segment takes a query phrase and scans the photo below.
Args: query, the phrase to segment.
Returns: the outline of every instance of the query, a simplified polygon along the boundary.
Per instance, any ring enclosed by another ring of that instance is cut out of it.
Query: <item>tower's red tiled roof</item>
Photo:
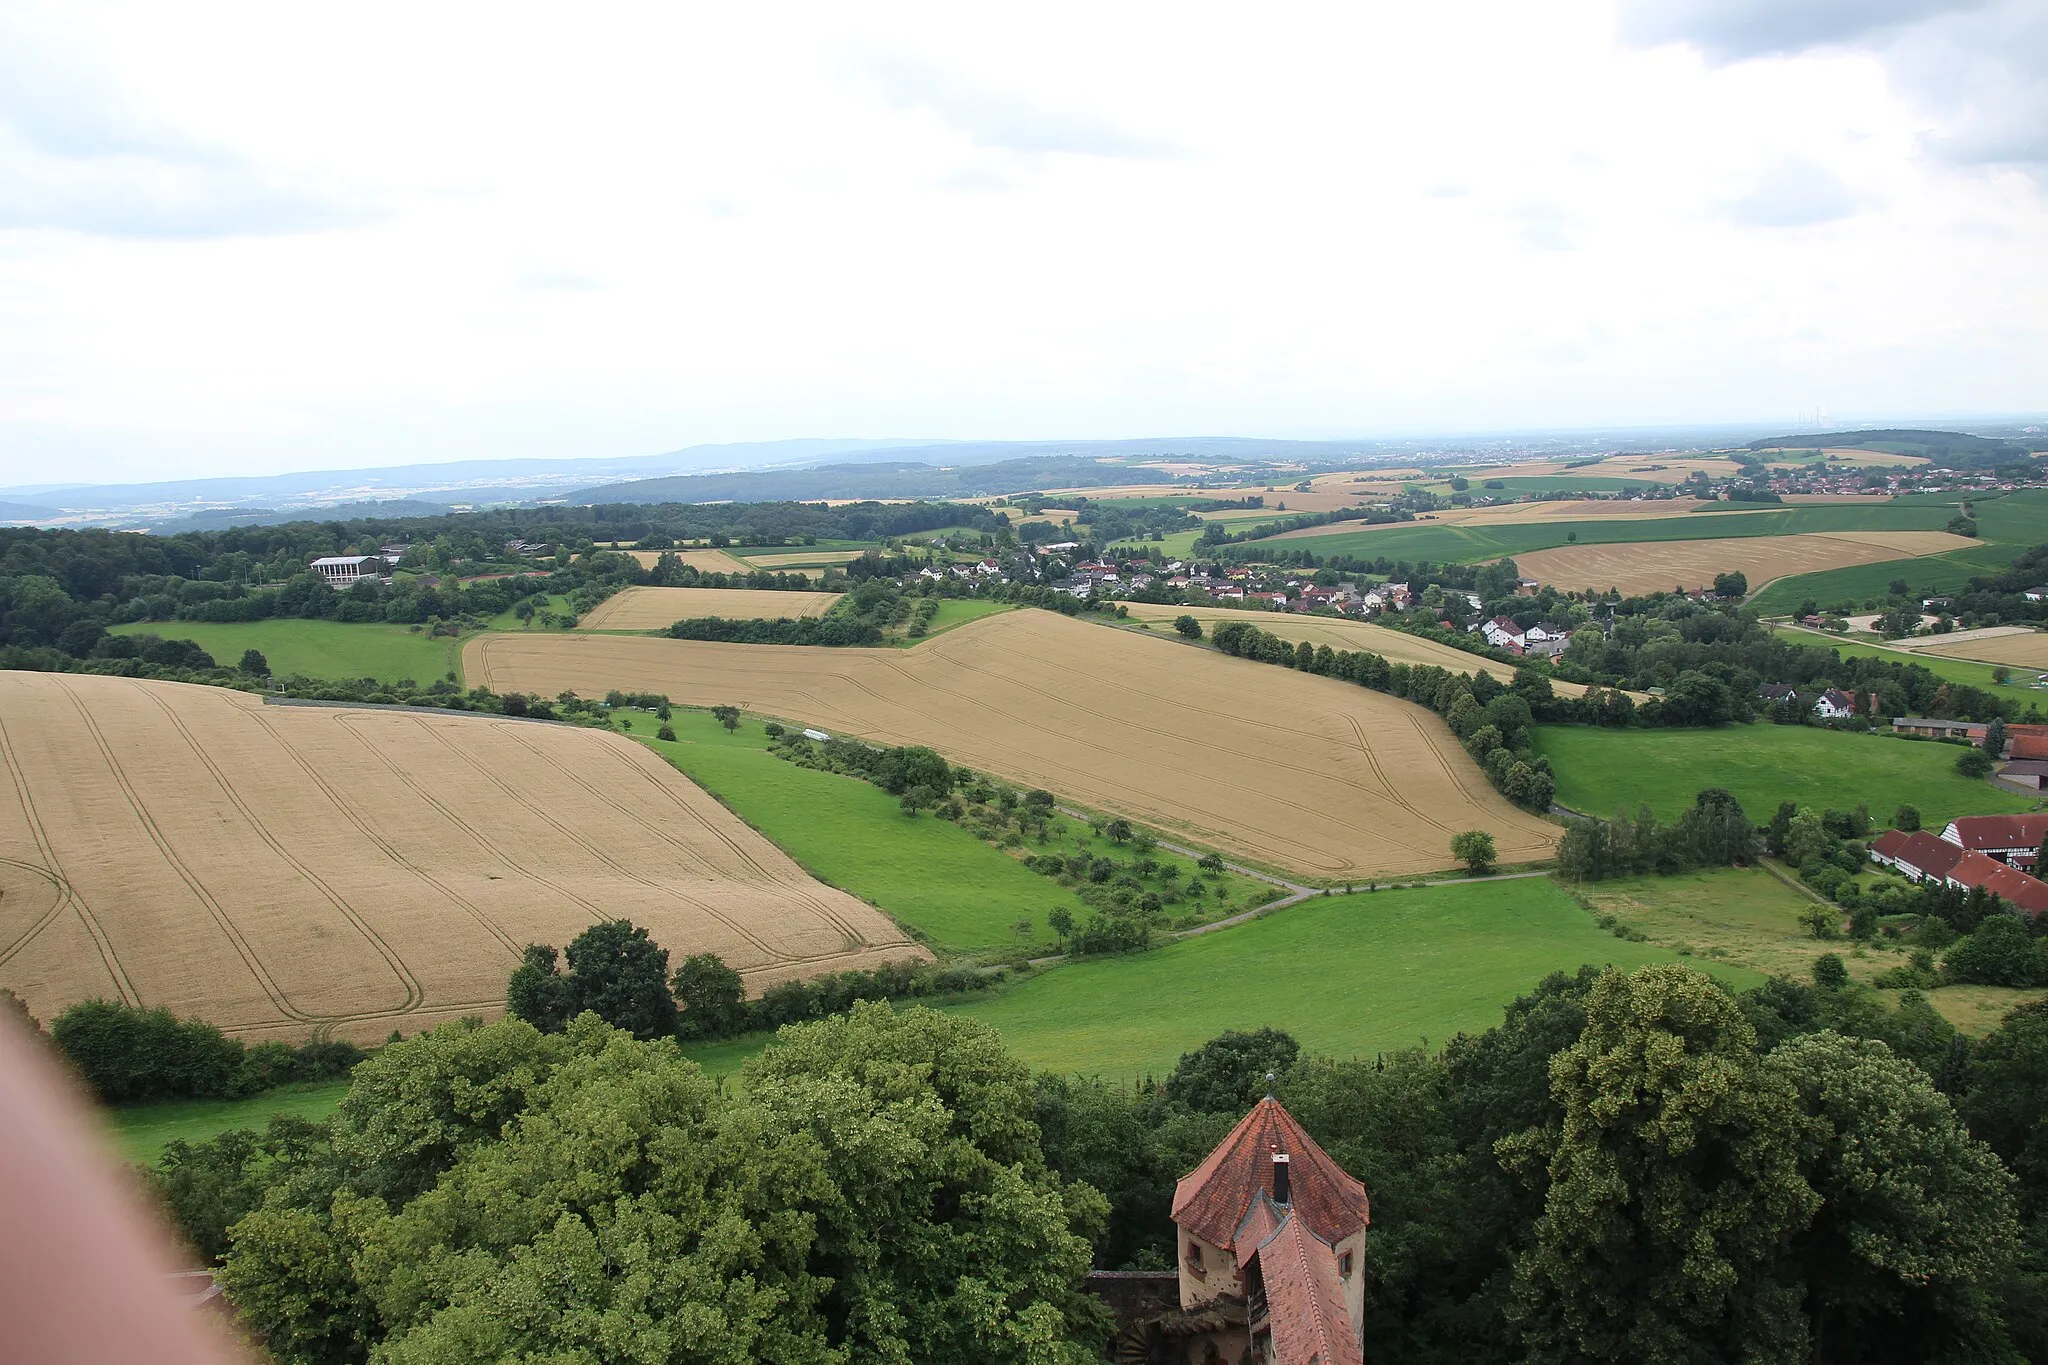
[[[1317,1145],[1278,1101],[1269,1096],[1259,1102],[1198,1167],[1177,1183],[1172,1210],[1172,1221],[1215,1246],[1229,1247],[1257,1192],[1270,1189],[1273,1151],[1290,1154],[1290,1205],[1316,1235],[1332,1245],[1369,1224],[1369,1202],[1364,1185],[1348,1174]]]
[[[1285,1211],[1277,1227],[1256,1246],[1256,1261],[1264,1291],[1268,1326],[1276,1365],[1362,1365],[1361,1343],[1347,1312],[1334,1250],[1310,1232],[1298,1211]]]

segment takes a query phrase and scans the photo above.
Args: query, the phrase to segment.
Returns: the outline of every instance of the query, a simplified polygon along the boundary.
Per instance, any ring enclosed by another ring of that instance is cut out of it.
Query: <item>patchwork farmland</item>
[[[112,997],[204,1017],[243,1037],[374,1039],[501,1007],[508,973],[526,942],[563,943],[594,920],[627,915],[675,953],[719,952],[758,990],[783,979],[925,955],[878,911],[805,875],[788,857],[643,747],[600,731],[466,715],[264,705],[258,697],[222,689],[98,676],[8,672],[0,675],[0,980],[46,1019],[79,998]]]
[[[733,645],[624,636],[482,636],[465,648],[468,677],[492,689],[601,696],[609,689],[664,693],[683,705],[727,704],[877,742],[930,745],[951,760],[1170,830],[1255,861],[1337,880],[1412,875],[1444,867],[1450,834],[1473,827],[1493,832],[1503,862],[1547,857],[1558,830],[1501,799],[1442,723],[1426,709],[1342,682],[1270,667],[1036,610],[986,617],[908,650]]]
[[[601,631],[639,631],[664,629],[679,619],[717,616],[732,619],[819,617],[825,614],[842,595],[837,593],[736,589],[636,586],[617,592],[580,620],[579,629]]]

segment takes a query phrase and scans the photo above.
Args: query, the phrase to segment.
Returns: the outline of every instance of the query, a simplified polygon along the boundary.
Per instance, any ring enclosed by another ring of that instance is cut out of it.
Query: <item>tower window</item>
[[[1199,1272],[1203,1267],[1203,1257],[1201,1244],[1191,1239],[1188,1245],[1188,1262],[1191,1268]]]
[[[1347,1251],[1340,1254],[1339,1261],[1340,1276],[1347,1279],[1351,1276],[1353,1268],[1353,1252]]]

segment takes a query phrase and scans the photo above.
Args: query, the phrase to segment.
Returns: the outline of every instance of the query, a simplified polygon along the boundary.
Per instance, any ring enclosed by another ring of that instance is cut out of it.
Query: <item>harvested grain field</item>
[[[822,616],[842,595],[837,593],[736,589],[637,586],[623,589],[579,620],[579,630],[628,631],[664,629],[678,620],[713,616],[735,619],[801,618]]]
[[[887,918],[858,900],[821,884],[647,749],[601,731],[483,716],[265,704],[256,696],[217,688],[96,676],[0,672],[0,976],[43,1019],[83,997],[120,998],[205,1018],[242,1037],[374,1039],[501,1007],[508,975],[527,942],[563,943],[597,919],[626,916],[673,953],[718,952],[758,991],[781,979],[923,955]]]
[[[626,636],[482,636],[466,646],[468,677],[496,689],[598,695],[612,688],[663,693],[688,704],[736,704],[755,712],[879,742],[929,744],[951,760],[1106,810],[1111,810],[1261,862],[1340,880],[1415,874],[1447,866],[1449,836],[1468,827],[1491,830],[1505,862],[1547,857],[1557,830],[1502,801],[1435,714],[1353,685],[1026,609],[983,618],[907,650],[735,645]]]
[[[1974,660],[2032,670],[2048,670],[2048,632],[2029,631],[1990,638],[1980,638],[1950,643],[1920,644],[1915,652],[1950,658]]]
[[[653,569],[663,554],[672,554],[684,564],[703,572],[732,573],[747,574],[753,567],[719,549],[687,549],[671,551],[636,550],[626,551],[645,568]]]
[[[1855,565],[1875,563],[1970,547],[1974,541],[1940,532],[1853,532],[1721,539],[1642,542],[1567,546],[1517,554],[1514,561],[1524,576],[1567,590],[1619,588],[1625,595],[1708,587],[1718,573],[1740,571],[1746,575],[1751,592],[1778,578]]]
[[[1294,613],[1197,606],[1187,607],[1130,602],[1126,606],[1131,619],[1153,623],[1170,622],[1182,615],[1191,615],[1204,624],[1205,634],[1224,621],[1241,620],[1290,642],[1305,641],[1337,650],[1370,651],[1396,663],[1431,665],[1466,674],[1482,670],[1503,681],[1513,681],[1515,668],[1431,640],[1364,621]],[[1587,690],[1584,685],[1557,680],[1552,686],[1559,695],[1579,697]],[[1647,694],[1631,693],[1638,701],[1647,700]]]
[[[828,566],[843,566],[862,556],[868,550],[842,548],[746,554],[747,568],[775,570]]]

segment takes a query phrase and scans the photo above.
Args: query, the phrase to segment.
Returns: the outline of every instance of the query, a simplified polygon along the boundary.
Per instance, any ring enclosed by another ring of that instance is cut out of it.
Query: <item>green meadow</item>
[[[1809,807],[1849,809],[1866,803],[1873,818],[1887,824],[1900,804],[1914,805],[1934,828],[1956,815],[2028,811],[2038,803],[1953,771],[1958,746],[1809,727],[1759,723],[1706,729],[1606,729],[1572,726],[1536,726],[1535,749],[1553,763],[1559,804],[1602,818],[1647,803],[1663,820],[1677,817],[1701,789],[1716,787],[1730,791],[1759,823],[1786,799]]]
[[[949,1009],[993,1025],[1013,1052],[1036,1068],[1128,1078],[1167,1073],[1181,1054],[1225,1030],[1276,1027],[1292,1033],[1309,1050],[1349,1057],[1443,1042],[1460,1032],[1478,1032],[1499,1022],[1503,1006],[1553,971],[1571,971],[1586,963],[1628,967],[1684,959],[1674,950],[1616,939],[1547,877],[1320,897],[1247,924],[1187,939],[1141,954],[1068,963]],[[760,1036],[688,1049],[709,1071],[733,1071],[768,1040]],[[1703,960],[1695,963],[1739,989],[1762,982],[1758,973]]]
[[[264,1127],[272,1116],[287,1115],[318,1121],[331,1115],[350,1085],[346,1079],[282,1087],[248,1099],[169,1102],[104,1111],[122,1153],[132,1161],[153,1163],[166,1145],[174,1140],[200,1142],[232,1129]]]
[[[2025,547],[2016,543],[1988,543],[1944,554],[1851,566],[1779,579],[1757,592],[1747,603],[1765,616],[1789,615],[1803,602],[1812,598],[1824,611],[1835,608],[1861,609],[1864,602],[1883,603],[1890,594],[1890,583],[1901,580],[1908,584],[1909,595],[1916,598],[1961,591],[1975,577],[1996,573],[2012,562]]]
[[[221,623],[182,621],[128,623],[112,628],[114,634],[147,634],[192,640],[223,665],[233,667],[248,648],[262,651],[273,674],[337,678],[372,677],[389,683],[409,678],[424,684],[453,672],[461,679],[460,641],[452,637],[429,638],[423,628],[381,623],[349,623],[281,618],[254,622]]]

